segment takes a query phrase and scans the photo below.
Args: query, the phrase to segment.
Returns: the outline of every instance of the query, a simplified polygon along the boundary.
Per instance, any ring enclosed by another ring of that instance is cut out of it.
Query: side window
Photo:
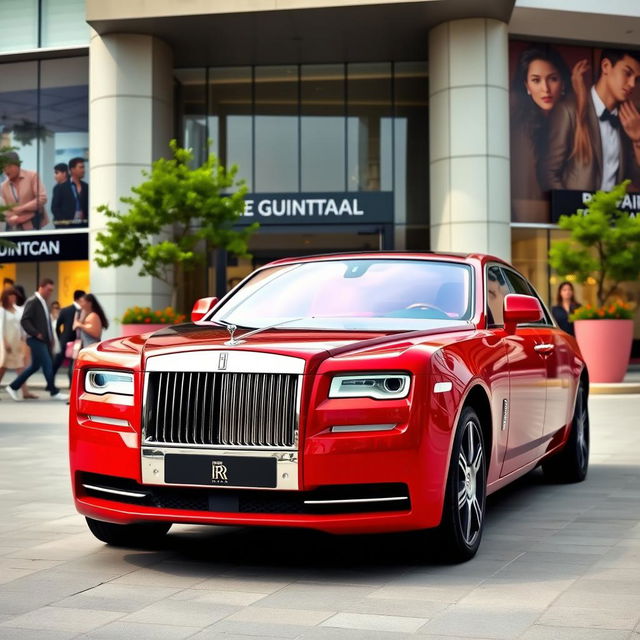
[[[503,326],[504,322],[503,313],[505,296],[509,293],[509,289],[501,268],[497,266],[489,266],[487,270],[486,289],[487,314],[489,327]]]
[[[541,325],[548,325],[553,324],[550,320],[544,304],[542,302],[532,286],[521,276],[515,272],[505,268],[503,271],[511,289],[510,293],[514,293],[532,296],[537,298],[540,303],[544,313],[543,317],[540,321],[530,324]]]
[[[505,269],[504,272],[506,278],[510,286],[510,293],[513,293],[527,295],[533,295],[531,289],[525,279],[518,274],[508,269]]]

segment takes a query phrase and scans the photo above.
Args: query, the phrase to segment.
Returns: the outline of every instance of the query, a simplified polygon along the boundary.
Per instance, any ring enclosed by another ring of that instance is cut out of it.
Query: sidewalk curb
[[[623,382],[619,383],[590,383],[590,394],[611,394],[615,395],[622,394],[640,394],[640,382]]]

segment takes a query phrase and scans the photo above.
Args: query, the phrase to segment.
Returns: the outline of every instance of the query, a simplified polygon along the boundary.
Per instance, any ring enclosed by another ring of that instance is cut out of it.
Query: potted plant
[[[177,308],[177,292],[184,274],[203,264],[213,249],[223,249],[239,256],[248,256],[248,239],[258,226],[256,223],[240,229],[233,227],[243,213],[246,188],[243,181],[236,179],[237,167],[226,168],[220,164],[215,154],[209,154],[203,165],[193,167],[193,152],[180,147],[174,139],[170,143],[171,157],[159,159],[153,163],[150,172],[143,171],[146,180],[131,189],[134,195],[120,199],[129,209],[122,213],[103,205],[97,209],[107,217],[106,230],[97,234],[96,262],[100,267],[140,265],[139,275],[155,277],[169,285],[171,292],[171,307],[157,311],[147,310],[146,315],[138,308],[128,309],[122,320],[124,326],[133,324],[132,317],[141,317],[147,329],[160,317],[175,319],[167,312]]]
[[[630,181],[625,181],[607,192],[598,191],[588,203],[586,211],[581,214],[560,217],[559,227],[570,232],[570,240],[554,243],[549,252],[550,265],[563,278],[572,273],[578,283],[595,282],[597,305],[588,305],[577,310],[570,318],[574,323],[576,338],[588,367],[591,382],[621,382],[628,366],[633,336],[633,311],[632,306],[614,298],[619,291],[619,285],[624,282],[636,281],[640,276],[640,220],[619,209]]]
[[[153,310],[148,307],[143,307],[135,306],[125,310],[121,320],[122,326],[122,335],[127,336],[136,335],[160,329],[168,325],[181,323],[185,321],[187,315],[178,313],[171,307],[167,307],[162,310]]]

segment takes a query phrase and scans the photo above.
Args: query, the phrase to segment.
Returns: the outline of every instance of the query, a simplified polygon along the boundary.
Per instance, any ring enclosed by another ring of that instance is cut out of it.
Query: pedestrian
[[[575,335],[573,322],[569,322],[569,316],[582,305],[576,300],[574,288],[571,282],[564,281],[559,285],[556,297],[556,304],[552,308],[552,314],[557,323],[560,328],[571,335]]]
[[[14,280],[8,277],[4,277],[3,282],[3,290],[10,289],[14,289],[15,285],[15,284]]]
[[[85,290],[75,290],[73,294],[73,303],[61,309],[58,318],[56,322],[55,331],[60,347],[60,351],[55,355],[53,362],[53,369],[54,377],[65,359],[67,350],[67,344],[73,342],[76,338],[76,331],[73,326],[74,321],[80,314],[82,310],[79,301],[85,294]],[[69,357],[68,377],[71,385],[73,366],[73,360]]]
[[[8,368],[15,370],[19,373],[23,370],[24,364],[24,359],[23,342],[20,321],[21,314],[16,305],[17,295],[15,289],[11,288],[7,288],[2,291],[0,298],[0,382]]]
[[[50,308],[50,318],[52,330],[54,337],[52,351],[52,355],[55,357],[60,351],[60,344],[57,335],[56,330],[57,322],[61,309],[60,303],[56,300],[51,303]]]
[[[88,221],[88,184],[83,180],[85,173],[85,158],[76,157],[69,160],[69,167],[70,179],[62,181],[54,187],[51,207],[54,220],[66,224],[84,222]]]
[[[45,188],[36,172],[22,169],[19,155],[13,151],[3,153],[4,172],[7,178],[0,187],[0,194],[6,206],[10,208],[5,211],[4,215],[8,231],[40,229],[40,219],[44,212],[44,206],[47,201]]]
[[[19,284],[15,284],[13,288],[16,290],[16,302],[15,306],[18,314],[18,319],[21,320],[24,310],[27,297],[23,286]],[[21,345],[23,353],[24,363],[25,368],[29,366],[31,362],[31,352],[26,342],[27,335],[20,324],[21,340]],[[39,396],[32,394],[26,382],[21,387],[24,400],[25,399],[38,399]]]
[[[38,289],[33,296],[27,299],[21,321],[22,327],[28,335],[27,342],[30,349],[32,362],[6,389],[11,398],[16,401],[22,401],[17,392],[20,387],[29,377],[42,368],[47,383],[47,387],[52,399],[66,401],[68,396],[60,392],[55,385],[51,354],[51,347],[53,340],[53,335],[47,302],[54,288],[54,282],[49,278],[44,278],[40,283]]]
[[[24,307],[26,300],[26,295],[25,290],[23,286],[19,284],[16,284],[12,287],[15,289],[17,297],[16,305],[22,310]]]
[[[79,331],[82,348],[101,340],[103,330],[108,328],[109,324],[105,314],[97,299],[93,294],[90,293],[83,296],[79,301],[82,311],[80,318],[74,321],[73,327]]]
[[[59,163],[54,166],[54,180],[57,185],[61,184],[65,182],[69,179],[69,169],[67,163]],[[55,186],[54,188],[54,194],[55,192]]]

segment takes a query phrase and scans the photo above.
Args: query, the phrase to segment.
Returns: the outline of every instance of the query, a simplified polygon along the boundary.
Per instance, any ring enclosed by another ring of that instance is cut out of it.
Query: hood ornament
[[[237,326],[233,324],[229,324],[225,326],[229,332],[230,338],[225,344],[227,346],[234,346],[240,343],[242,341],[234,339],[234,334],[237,329]]]
[[[262,327],[257,328],[242,334],[241,339],[235,339],[234,334],[237,329],[237,325],[229,324],[226,325],[230,335],[230,339],[224,343],[227,346],[235,346],[245,342],[245,339],[262,332],[293,322],[304,320],[304,316],[299,318],[291,318],[284,321]],[[311,319],[315,319],[315,316],[311,316]]]

